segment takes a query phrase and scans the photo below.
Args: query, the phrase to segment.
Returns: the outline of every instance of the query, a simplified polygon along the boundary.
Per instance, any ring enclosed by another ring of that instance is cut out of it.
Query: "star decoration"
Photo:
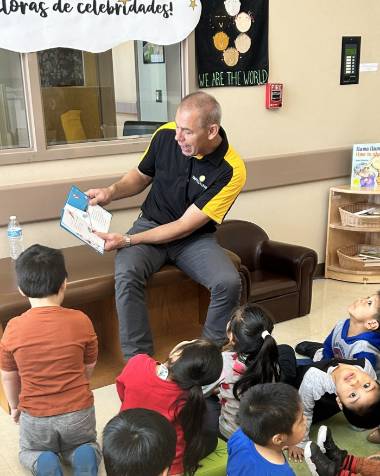
[[[196,0],[190,0],[190,5],[188,6],[194,10],[197,6],[196,1]]]

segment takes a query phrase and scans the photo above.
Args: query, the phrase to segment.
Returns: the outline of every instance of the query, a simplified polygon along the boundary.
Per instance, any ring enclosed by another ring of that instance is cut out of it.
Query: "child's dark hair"
[[[27,297],[34,298],[42,298],[54,295],[58,293],[63,283],[67,277],[67,273],[62,252],[59,250],[36,244],[26,249],[16,260],[16,272],[18,285],[21,290]]]
[[[378,383],[378,399],[371,406],[354,411],[354,410],[348,408],[342,404],[342,411],[345,417],[350,424],[356,427],[366,429],[371,429],[375,427],[380,425],[380,387]]]
[[[277,434],[291,434],[293,426],[301,409],[301,402],[297,390],[293,387],[287,384],[281,383],[266,383],[264,384],[259,384],[247,390],[241,398],[239,410],[239,420],[242,431],[252,440],[257,444],[262,446],[266,446],[272,437]]]
[[[186,391],[186,395],[181,400],[185,400],[185,404],[178,414],[177,418],[183,430],[186,444],[184,456],[184,466],[185,474],[193,475],[197,468],[200,460],[204,455],[204,451],[205,447],[202,435],[202,424],[206,406],[205,400],[202,391],[202,386],[210,384],[214,382],[219,378],[222,371],[223,363],[222,357],[218,347],[214,344],[206,340],[199,339],[191,342],[185,343],[178,348],[181,352],[180,357],[172,363],[168,363],[170,378],[177,383],[180,388]]]
[[[235,398],[239,400],[240,396],[249,388],[259,383],[267,383],[279,380],[278,347],[275,340],[271,335],[274,326],[272,320],[267,312],[262,308],[255,304],[247,303],[236,310],[229,324],[228,331],[232,334],[234,342],[234,350],[239,354],[239,358],[244,362],[247,368],[241,378],[234,384],[233,393]]]
[[[176,433],[174,428],[166,418],[155,411],[139,408],[134,408],[122,412],[110,420],[105,427],[103,433],[103,454],[106,472],[108,476],[157,476],[170,466],[175,456],[176,446]]]

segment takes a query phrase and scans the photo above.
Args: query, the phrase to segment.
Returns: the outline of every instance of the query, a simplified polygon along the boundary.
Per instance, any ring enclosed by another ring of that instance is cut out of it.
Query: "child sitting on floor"
[[[294,476],[295,474],[287,462],[283,454],[283,446],[296,445],[303,438],[306,428],[306,424],[301,402],[296,389],[287,384],[279,383],[257,384],[245,392],[240,400],[239,419],[241,428],[236,431],[228,441],[228,455],[227,476],[261,476],[265,475],[278,476]]]
[[[61,251],[39,245],[33,245],[23,252],[16,261],[16,272],[19,289],[30,301],[31,309],[9,321],[0,344],[0,366],[3,385],[13,420],[20,423],[20,462],[36,476],[62,475],[59,454],[73,466],[74,474],[96,475],[101,453],[96,441],[95,413],[92,393],[89,386],[89,378],[96,364],[98,348],[97,337],[90,319],[80,311],[61,307],[65,292],[67,272]]]
[[[287,345],[277,345],[275,340],[271,335],[274,327],[273,322],[266,311],[258,305],[248,303],[240,307],[234,314],[227,327],[227,335],[229,339],[229,344],[223,353],[223,364],[222,381],[219,386],[219,397],[221,405],[221,410],[219,420],[219,429],[222,437],[228,439],[239,426],[236,418],[238,413],[240,396],[249,388],[259,383],[271,383],[280,380],[287,383],[293,383],[296,373],[296,361],[293,349]]]
[[[360,457],[348,454],[346,450],[340,449],[335,443],[332,437],[330,429],[325,426],[321,426],[318,432],[317,445],[312,442],[308,442],[305,448],[305,460],[313,476],[378,476],[380,473],[380,456],[379,454],[368,457]]]
[[[340,320],[323,343],[305,341],[298,344],[295,348],[296,352],[317,361],[324,359],[341,358],[345,359],[366,358],[372,365],[379,377],[380,373],[380,334],[379,330],[380,312],[380,290],[377,293],[369,297],[359,299],[353,302],[348,308],[349,318]]]
[[[201,387],[211,384],[219,378],[222,370],[222,358],[218,347],[209,341],[199,340],[181,342],[171,351],[165,364],[161,364],[146,354],[138,354],[130,359],[116,381],[117,391],[122,402],[121,410],[126,410],[132,408],[145,408],[157,411],[168,419],[175,427],[177,435],[176,455],[170,471],[170,475],[185,474],[193,475],[197,468],[200,460],[215,449],[217,444],[217,433],[210,431],[204,423],[206,416],[206,404]]]
[[[304,447],[309,439],[309,430],[312,422],[315,423],[328,418],[342,410],[347,420],[355,427],[371,429],[380,423],[380,386],[376,379],[376,374],[371,364],[365,359],[350,360],[338,359],[332,359],[313,363],[310,367],[304,366],[299,367],[300,372],[304,373],[299,391],[307,421],[307,429],[304,440],[295,447],[289,448],[289,457],[298,461],[302,460]]]
[[[103,432],[103,456],[107,476],[167,476],[176,452],[176,433],[174,428],[165,417],[154,411],[140,408],[136,408],[121,412],[107,423]]]
[[[348,309],[349,319],[339,321],[326,339],[323,344],[316,342],[305,341],[298,344],[295,348],[296,352],[306,356],[316,361],[323,359],[339,358],[348,359],[366,358],[372,365],[376,372],[378,379],[380,376],[380,334],[379,330],[380,312],[380,290],[377,293],[369,297],[358,299],[351,304]],[[366,437],[371,443],[380,443],[380,430],[376,429]]]

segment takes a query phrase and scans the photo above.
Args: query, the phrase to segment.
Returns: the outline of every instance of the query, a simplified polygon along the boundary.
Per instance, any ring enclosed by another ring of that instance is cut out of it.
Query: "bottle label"
[[[22,229],[20,228],[16,228],[18,229],[11,229],[7,231],[8,238],[17,238],[22,237]]]

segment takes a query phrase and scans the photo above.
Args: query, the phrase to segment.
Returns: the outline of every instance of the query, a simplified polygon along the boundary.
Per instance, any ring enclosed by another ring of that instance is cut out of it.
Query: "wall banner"
[[[201,0],[31,0],[0,0],[0,48],[24,53],[37,51],[55,47],[63,47],[94,52],[102,52],[128,40],[141,40],[160,45],[172,44],[182,41],[194,30],[199,20],[201,12]]]
[[[203,3],[201,18],[196,29],[196,46],[199,88],[234,86],[255,86],[267,83],[269,71],[268,48],[268,18],[269,0],[208,0]]]

